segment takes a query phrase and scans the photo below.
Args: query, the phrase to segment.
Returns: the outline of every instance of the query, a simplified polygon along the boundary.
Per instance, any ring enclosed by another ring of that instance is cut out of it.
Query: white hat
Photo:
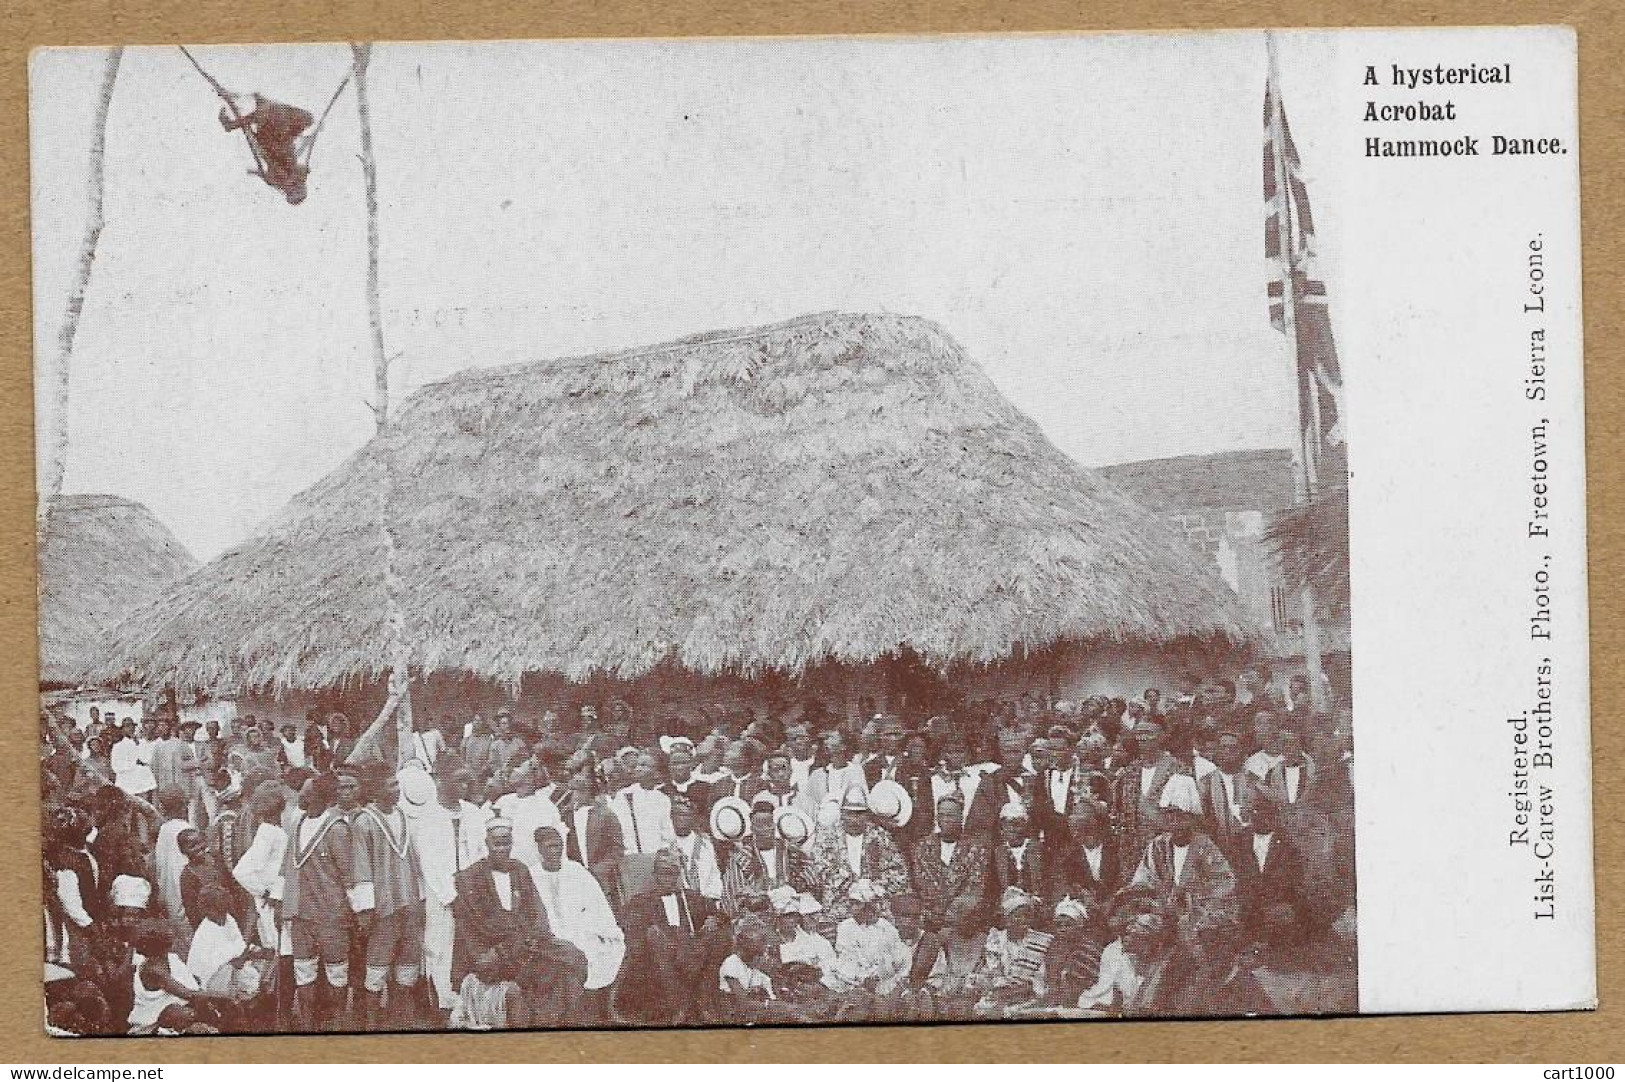
[[[1006,916],[1022,908],[1035,904],[1038,899],[1030,893],[1017,886],[1011,886],[1006,888],[1001,897],[1001,910]]]
[[[695,746],[692,740],[685,736],[676,736],[664,735],[659,738],[659,745],[663,753],[669,757],[675,748],[683,746],[692,754]]]
[[[425,808],[437,801],[437,791],[435,782],[422,763],[413,759],[398,772],[397,779],[399,785],[401,806],[405,814],[414,818]]]
[[[485,824],[485,832],[489,833],[499,830],[504,830],[511,834],[514,832],[513,820],[498,814],[491,817]]]
[[[1053,916],[1057,919],[1065,917],[1075,919],[1084,919],[1087,915],[1087,908],[1083,902],[1072,898],[1069,894],[1056,903]]]
[[[894,780],[880,780],[869,793],[867,805],[869,811],[879,817],[891,821],[895,828],[905,827],[913,815],[913,800],[905,789]]]
[[[1194,815],[1201,815],[1201,798],[1195,779],[1188,774],[1175,774],[1169,778],[1162,792],[1158,806],[1165,809],[1172,808]]]
[[[849,900],[857,904],[862,904],[879,901],[885,896],[882,888],[871,880],[866,878],[858,878],[849,888],[847,894]]]
[[[814,825],[811,819],[799,809],[789,806],[778,808],[774,818],[775,833],[784,841],[793,845],[802,845],[813,834]]]
[[[841,797],[840,806],[840,811],[869,811],[869,802],[863,786],[855,783],[848,786]]]
[[[122,873],[114,879],[111,889],[111,895],[114,906],[123,908],[144,909],[148,906],[152,891],[152,885],[145,879]]]
[[[729,795],[721,798],[713,804],[710,814],[710,827],[713,837],[719,841],[736,842],[744,838],[750,831],[751,807],[738,797]]]

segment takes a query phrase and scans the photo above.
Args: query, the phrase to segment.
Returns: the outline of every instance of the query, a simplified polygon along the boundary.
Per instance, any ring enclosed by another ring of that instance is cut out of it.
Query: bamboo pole
[[[376,163],[373,144],[367,76],[372,44],[352,43],[367,221],[367,299],[374,372],[374,410],[383,475],[378,491],[377,514],[388,633],[389,674],[388,699],[395,704],[397,766],[409,759],[413,728],[410,689],[410,650],[407,643],[393,509],[395,477],[390,431],[389,359],[385,349],[379,285],[379,236]]]
[[[71,394],[71,359],[103,229],[104,165],[108,116],[123,53],[122,46],[108,49],[104,63],[89,153],[88,214],[78,259],[76,276],[59,332],[52,396],[53,429],[42,476],[37,512],[39,529],[43,530],[52,505],[62,491],[69,441],[69,410]]]
[[[1270,116],[1276,200],[1275,222],[1281,278],[1282,318],[1288,356],[1294,378],[1299,445],[1295,454],[1295,498],[1299,507],[1313,500],[1318,482],[1318,445],[1321,438],[1318,405],[1318,389],[1312,376],[1301,364],[1296,316],[1295,273],[1291,216],[1293,211],[1284,116],[1274,35],[1266,32],[1269,88],[1272,106]],[[1311,704],[1316,711],[1327,708],[1317,601],[1312,583],[1305,581],[1298,595],[1305,664],[1311,691]],[[1311,403],[1310,416],[1304,416],[1303,402]]]

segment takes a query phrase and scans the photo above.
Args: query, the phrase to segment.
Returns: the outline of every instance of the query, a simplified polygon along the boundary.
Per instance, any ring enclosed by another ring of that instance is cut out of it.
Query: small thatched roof
[[[198,566],[194,557],[144,505],[113,495],[70,495],[58,497],[51,505],[38,557],[40,682],[58,684],[76,682],[88,668],[105,668],[109,660],[107,632],[130,613],[154,601],[168,587]]]
[[[219,558],[117,634],[118,659],[133,675],[179,685],[244,689],[318,688],[381,677],[387,665],[386,605],[375,511],[386,454],[395,462],[398,558],[415,665],[423,672],[460,671],[515,685],[527,673],[634,678],[666,663],[703,673],[797,672],[825,660],[861,664],[908,648],[932,665],[991,661],[1064,640],[1251,639],[1254,629],[1216,573],[1145,510],[1059,452],[937,325],[912,317],[829,314],[621,352],[465,372],[411,395],[386,440],[375,439],[287,507],[265,531]]]

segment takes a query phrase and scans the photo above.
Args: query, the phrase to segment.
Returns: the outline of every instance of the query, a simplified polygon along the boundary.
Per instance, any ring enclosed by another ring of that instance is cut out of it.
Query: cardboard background
[[[1618,902],[1625,894],[1624,830],[1607,812],[1610,796],[1625,792],[1620,766],[1625,737],[1610,727],[1625,688],[1616,660],[1625,644],[1616,580],[1625,569],[1620,541],[1622,430],[1615,417],[1625,400],[1625,376],[1615,362],[1625,309],[1622,301],[1625,147],[1625,16],[1606,0],[1564,3],[1498,0],[1433,0],[1427,3],[1232,0],[1222,5],[1031,0],[779,0],[754,6],[722,0],[559,0],[544,7],[491,0],[285,0],[263,7],[198,0],[0,0],[0,20],[14,28],[0,44],[0,396],[0,699],[7,717],[0,743],[0,851],[8,855],[0,887],[0,1059],[18,1063],[497,1061],[889,1060],[1510,1061],[1564,1065],[1625,1061],[1625,942]],[[1466,25],[1568,23],[1578,28],[1580,49],[1589,530],[1600,1011],[1559,1015],[1426,1016],[1300,1021],[979,1026],[345,1037],[50,1040],[41,1027],[35,640],[34,517],[26,58],[33,45],[68,44],[872,33],[943,33],[1358,25]]]

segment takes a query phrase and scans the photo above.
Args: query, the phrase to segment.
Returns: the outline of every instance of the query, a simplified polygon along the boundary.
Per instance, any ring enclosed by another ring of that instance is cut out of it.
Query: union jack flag
[[[1298,151],[1294,143],[1274,80],[1267,83],[1264,104],[1263,180],[1265,219],[1265,252],[1270,269],[1267,287],[1269,319],[1277,330],[1285,331],[1282,288],[1284,278],[1290,277],[1294,287],[1294,320],[1297,338],[1299,409],[1306,451],[1320,460],[1330,447],[1344,444],[1343,383],[1328,310],[1326,287],[1316,262],[1314,224]],[[1284,144],[1284,169],[1288,198],[1283,200],[1277,184],[1277,124]],[[1288,252],[1283,252],[1279,215],[1285,216]],[[1320,429],[1318,440],[1310,430],[1318,404]],[[1280,109],[1278,122],[1273,112]],[[1318,393],[1318,403],[1310,395]]]

